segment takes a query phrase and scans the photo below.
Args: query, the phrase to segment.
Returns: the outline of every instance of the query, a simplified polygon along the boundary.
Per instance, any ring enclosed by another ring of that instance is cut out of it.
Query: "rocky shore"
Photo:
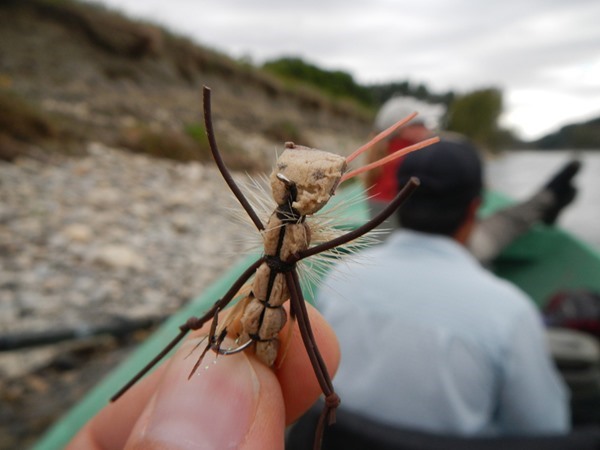
[[[50,161],[24,157],[13,163],[0,163],[0,335],[67,329],[71,327],[88,328],[124,319],[164,317],[198,294],[243,255],[240,234],[249,230],[248,226],[233,220],[227,208],[236,208],[236,203],[215,167],[198,163],[179,163],[133,154],[90,142],[83,157],[53,156]],[[0,400],[13,407],[10,421],[0,419],[0,449],[24,443],[11,437],[11,420],[32,423],[18,414],[36,414],[28,408],[27,396],[36,398],[36,409],[43,404],[44,394],[55,395],[55,383],[44,370],[69,351],[62,343],[33,349],[0,352]],[[58,416],[61,411],[51,411],[37,421],[37,430],[22,430],[29,438]],[[92,376],[98,379],[117,362],[112,356],[104,368],[84,359],[81,364],[96,368]],[[80,368],[73,367],[68,381],[72,388],[78,384]],[[59,403],[64,409],[69,405],[49,397],[48,404]],[[91,347],[106,346],[106,341],[96,339]],[[107,353],[115,353],[119,346],[112,342]],[[92,385],[87,371],[85,386]],[[79,386],[78,396],[85,390]]]

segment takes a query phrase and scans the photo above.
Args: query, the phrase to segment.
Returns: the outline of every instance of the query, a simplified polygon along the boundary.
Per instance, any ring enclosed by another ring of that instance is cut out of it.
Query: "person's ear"
[[[463,244],[467,243],[477,220],[477,212],[482,202],[481,197],[477,197],[472,200],[467,209],[464,221],[463,222],[454,235],[454,239]]]

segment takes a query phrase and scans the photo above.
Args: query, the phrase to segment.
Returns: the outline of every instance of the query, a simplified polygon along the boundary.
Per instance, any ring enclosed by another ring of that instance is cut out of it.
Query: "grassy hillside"
[[[285,139],[335,151],[350,150],[367,135],[371,116],[352,102],[332,99],[309,87],[288,85],[273,75],[251,66],[240,63],[216,51],[203,47],[154,25],[130,20],[102,7],[68,0],[27,0],[0,2],[0,103],[4,112],[0,118],[0,158],[9,159],[42,144],[44,149],[78,150],[80,140],[95,140],[161,156],[185,160],[208,158],[203,133],[200,95],[202,84],[212,87],[216,131],[229,163],[235,167],[264,169],[269,166],[274,151]]]
[[[548,150],[569,148],[574,149],[600,149],[600,117],[589,121],[581,123],[567,125],[533,143],[535,147]]]

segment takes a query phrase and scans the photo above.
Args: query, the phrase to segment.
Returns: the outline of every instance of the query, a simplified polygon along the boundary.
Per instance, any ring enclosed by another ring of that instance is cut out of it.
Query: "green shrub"
[[[27,142],[38,142],[44,139],[55,137],[58,133],[57,127],[46,113],[36,106],[10,91],[6,90],[0,90],[0,131],[13,138]]]
[[[277,142],[284,143],[289,141],[308,146],[310,145],[307,141],[302,132],[298,128],[296,124],[289,120],[281,120],[267,126],[264,130],[264,135]]]
[[[205,159],[196,142],[190,137],[184,133],[171,130],[164,131],[160,130],[152,130],[141,127],[124,130],[119,140],[118,144],[135,152],[146,154],[150,156],[181,161],[201,160]]]

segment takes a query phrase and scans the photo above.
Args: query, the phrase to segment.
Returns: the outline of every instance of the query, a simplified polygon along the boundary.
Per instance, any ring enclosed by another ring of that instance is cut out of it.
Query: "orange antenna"
[[[373,169],[381,166],[389,162],[406,155],[407,154],[433,144],[439,142],[439,137],[433,137],[407,147],[401,149],[379,160],[369,164],[346,173],[341,177],[340,184],[356,176]]]
[[[400,127],[404,125],[417,116],[416,111],[405,118],[399,121],[390,127],[380,133],[368,142],[356,150],[349,156],[346,159],[348,164],[361,154],[391,134]]]

